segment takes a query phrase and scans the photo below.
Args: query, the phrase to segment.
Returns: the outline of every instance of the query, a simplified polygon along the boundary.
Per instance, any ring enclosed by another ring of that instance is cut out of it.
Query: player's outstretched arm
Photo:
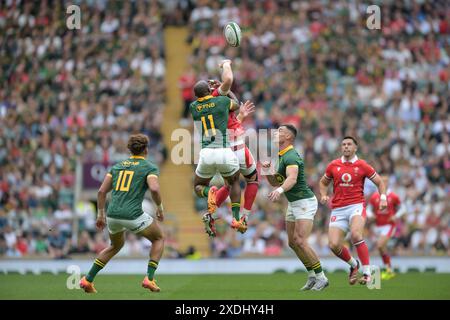
[[[247,117],[255,112],[255,106],[253,103],[249,104],[248,103],[249,101],[245,102],[247,103],[241,104],[239,113],[237,117],[237,119],[241,122]]]
[[[322,204],[326,204],[328,202],[329,198],[327,194],[328,192],[328,187],[332,180],[327,178],[328,177],[323,176],[320,181],[319,184],[320,197],[320,201]]]
[[[151,195],[152,198],[157,207],[156,215],[159,221],[163,221],[164,219],[164,215],[162,203],[162,199],[161,197],[159,184],[158,177],[155,175],[150,175],[148,176],[147,177],[147,182]]]
[[[379,194],[380,194],[380,210],[384,210],[387,206],[386,186],[381,178],[378,174],[375,174],[373,178],[371,179],[373,183],[377,186]]]
[[[112,190],[112,176],[109,172],[105,177],[98,191],[97,198],[97,216],[96,225],[99,230],[102,230],[106,225],[106,215],[105,211],[106,199],[107,194]]]
[[[231,60],[224,60],[220,63],[219,67],[222,68],[222,82],[218,89],[220,95],[224,95],[224,96],[228,95],[228,94],[231,89],[231,88],[233,81],[233,73],[231,67]]]

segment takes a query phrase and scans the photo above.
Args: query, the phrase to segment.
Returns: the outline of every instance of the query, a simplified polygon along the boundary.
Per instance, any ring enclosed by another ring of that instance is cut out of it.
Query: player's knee
[[[329,248],[332,252],[336,254],[340,252],[341,246],[339,242],[335,241],[330,241],[328,247],[329,245]]]
[[[362,232],[358,231],[354,231],[356,232],[352,232],[351,237],[351,239],[352,243],[356,243],[361,241],[362,240],[363,240]]]
[[[258,184],[258,174],[256,168],[251,174],[247,175],[244,176],[246,180],[247,183],[254,183]]]
[[[288,242],[289,247],[294,250],[295,250],[297,246],[295,241],[293,240],[295,239],[290,239]]]
[[[111,244],[111,249],[114,253],[118,253],[120,251],[124,244],[122,241],[121,243],[119,243]]]
[[[165,237],[163,233],[164,232],[159,232],[154,235],[154,240],[152,241],[159,241],[163,242],[165,241]]]
[[[308,245],[307,238],[303,237],[295,237],[294,240],[296,244],[297,247],[301,249],[304,249],[308,247]]]

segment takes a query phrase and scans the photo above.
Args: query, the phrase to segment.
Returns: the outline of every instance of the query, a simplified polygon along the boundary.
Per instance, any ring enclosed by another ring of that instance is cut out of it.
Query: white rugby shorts
[[[152,224],[153,218],[149,214],[145,212],[137,218],[133,220],[129,220],[112,218],[106,217],[108,230],[110,234],[115,234],[124,231],[128,230],[136,234],[145,229]]]
[[[365,213],[365,208],[363,203],[357,203],[359,204],[354,204],[342,207],[332,209],[330,219],[329,227],[337,227],[347,233],[350,229],[350,222],[353,216],[359,215],[365,218],[366,214]]]
[[[237,157],[233,151],[229,148],[204,148],[200,150],[199,158],[199,162],[196,169],[196,175],[202,178],[207,179],[211,178],[218,172],[224,177],[228,177],[234,175],[239,169],[239,162]]]
[[[318,208],[318,202],[316,196],[312,197],[291,202],[288,202],[288,207],[286,212],[286,216],[285,220],[290,222],[294,222],[301,219],[313,220]]]

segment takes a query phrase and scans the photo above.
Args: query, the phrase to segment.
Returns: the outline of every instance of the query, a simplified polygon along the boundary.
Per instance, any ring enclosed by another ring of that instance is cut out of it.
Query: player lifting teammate
[[[369,200],[368,204],[369,204],[367,212],[369,218],[374,217],[376,225],[375,228],[375,233],[377,237],[377,248],[382,258],[385,269],[380,277],[384,280],[388,280],[394,277],[395,275],[391,267],[391,259],[386,247],[389,240],[395,232],[396,222],[405,212],[401,205],[400,199],[398,195],[388,189],[387,192],[387,207],[383,210],[381,210],[379,205],[381,200],[381,195],[377,192],[373,193]],[[388,176],[382,176],[383,183],[387,186],[389,180]]]
[[[234,152],[239,160],[240,172],[246,181],[246,186],[244,192],[244,205],[242,217],[234,214],[231,227],[243,233],[247,230],[247,220],[256,197],[258,189],[258,177],[255,160],[251,152],[245,143],[244,138],[245,130],[241,123],[246,117],[254,112],[254,106],[242,104],[237,117],[235,113],[230,111],[227,126],[231,148]],[[215,212],[228,197],[230,193],[230,187],[226,184],[219,189],[213,185],[211,188],[211,202],[210,211],[203,216],[203,221],[205,225],[205,229],[210,236],[215,236],[214,220],[217,219]],[[222,77],[222,83],[211,79],[209,83],[212,96],[228,96],[238,104],[238,99],[230,89],[233,81],[233,75],[230,68],[229,72],[224,70]],[[224,63],[228,63],[230,60],[224,60],[220,66],[222,67]]]
[[[278,132],[275,137],[275,143],[278,138],[279,148],[279,159],[277,173],[273,175],[267,175],[267,179],[271,185],[278,188],[273,191],[269,195],[270,201],[277,201],[284,192],[288,202],[288,207],[286,213],[286,222],[289,245],[293,250],[304,265],[308,272],[308,281],[300,290],[310,290],[319,291],[330,285],[322,269],[320,261],[317,255],[308,243],[308,239],[313,227],[313,220],[318,207],[318,202],[316,197],[312,191],[306,183],[304,163],[302,159],[293,146],[297,131],[292,125],[283,125],[279,127]],[[271,163],[266,161],[262,164],[263,168],[270,169]]]
[[[239,182],[239,163],[238,159],[230,147],[229,139],[227,129],[228,120],[230,111],[236,111],[240,106],[234,101],[227,97],[223,96],[213,97],[209,86],[206,81],[200,80],[194,87],[194,93],[198,100],[191,103],[190,110],[198,130],[201,134],[201,144],[202,148],[199,157],[199,162],[196,169],[194,182],[196,194],[200,197],[208,197],[208,212],[213,213],[216,208],[215,189],[209,186],[211,179],[217,172],[221,174],[230,186],[230,197],[232,204],[233,217],[240,217],[240,202],[241,192]],[[229,60],[222,63],[223,73],[231,74],[231,63]],[[252,103],[248,101],[243,105],[247,108],[253,107]],[[215,234],[213,228],[206,231],[212,236]],[[238,226],[241,224],[240,220],[232,223]]]
[[[159,221],[163,221],[164,217],[158,179],[159,171],[157,167],[145,159],[148,153],[149,138],[141,133],[129,137],[128,146],[132,157],[113,166],[105,178],[98,192],[98,212],[96,224],[97,228],[101,230],[107,225],[111,242],[110,246],[100,252],[88,274],[80,280],[80,286],[86,293],[96,293],[93,282],[96,275],[120,250],[124,245],[126,229],[153,242],[152,243],[147,271],[147,275],[142,282],[142,286],[154,292],[161,291],[154,279],[154,274],[157,268],[164,249],[164,237],[158,223],[147,213],[142,211],[142,204],[145,193],[149,188],[153,201],[157,205],[156,216]],[[106,194],[112,191],[111,202],[105,215]]]
[[[351,236],[351,240],[357,251],[359,259],[361,260],[363,276],[359,280],[360,284],[365,284],[371,281],[371,272],[369,264],[369,254],[367,246],[363,238],[363,233],[365,221],[365,216],[364,181],[366,177],[373,181],[377,187],[381,195],[379,207],[383,211],[386,207],[386,188],[380,177],[370,165],[356,156],[357,147],[357,143],[356,139],[350,136],[345,136],[341,144],[342,157],[331,162],[327,167],[324,175],[320,181],[320,187],[321,203],[326,204],[329,199],[327,191],[329,185],[333,180],[333,189],[334,195],[331,202],[332,208],[329,227],[329,246],[333,253],[350,265],[349,283],[352,285],[358,281],[358,274],[361,263],[352,257],[349,250],[342,244],[346,235],[350,230]]]

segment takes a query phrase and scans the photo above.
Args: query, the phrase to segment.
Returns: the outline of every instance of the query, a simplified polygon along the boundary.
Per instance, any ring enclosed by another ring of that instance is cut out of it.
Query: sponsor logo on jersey
[[[348,173],[344,173],[341,177],[342,181],[346,183],[347,183],[351,182],[352,178],[350,174]]]
[[[124,160],[126,161],[122,161],[121,164],[124,167],[128,167],[137,165],[140,163],[137,161],[132,161]]]
[[[354,185],[349,183],[352,181],[352,178],[351,174],[347,173],[345,173],[341,176],[341,180],[344,182],[339,184],[341,185],[339,186],[351,187]]]
[[[199,112],[203,110],[204,109],[214,108],[216,106],[214,102],[211,102],[209,103],[197,105],[196,110],[197,108],[197,112]]]

